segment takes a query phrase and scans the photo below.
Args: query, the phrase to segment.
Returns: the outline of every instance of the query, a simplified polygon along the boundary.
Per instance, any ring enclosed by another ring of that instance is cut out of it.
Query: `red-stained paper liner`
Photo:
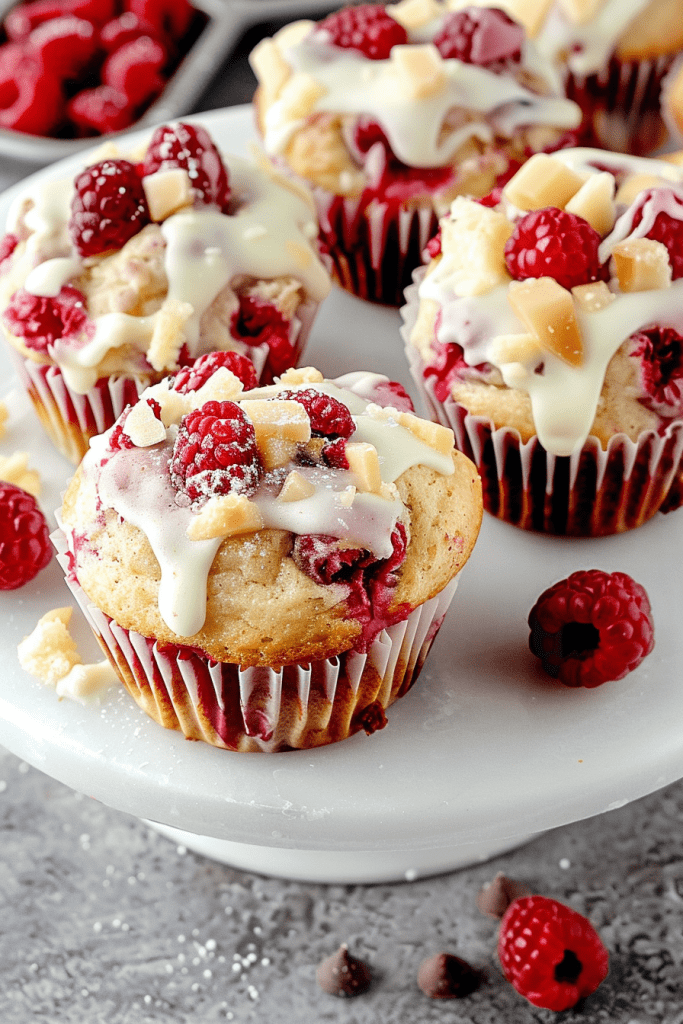
[[[613,56],[599,73],[583,76],[569,73],[566,82],[567,97],[575,101],[582,109],[592,125],[596,145],[616,151],[643,155],[651,153],[664,143],[667,135],[661,110],[662,84],[676,58],[676,54],[665,54],[655,58],[633,61],[622,61]]]
[[[482,479],[483,499],[486,512],[523,529],[556,535],[579,536],[604,536],[626,531],[642,525],[658,511],[672,511],[683,503],[683,420],[673,421],[662,434],[645,430],[635,442],[622,433],[612,437],[605,451],[597,438],[590,435],[581,449],[568,457],[555,456],[545,450],[536,436],[524,443],[516,430],[505,427],[497,428],[487,417],[474,416],[451,398],[441,401],[434,394],[435,381],[424,377],[424,361],[409,340],[416,319],[418,283],[425,271],[421,267],[406,294],[407,304],[401,311],[404,322],[402,329],[410,371],[431,417],[454,430],[456,448],[472,459]]]
[[[380,632],[366,653],[350,651],[325,660],[276,667],[242,668],[238,665],[214,662],[195,649],[178,645],[164,645],[122,627],[90,602],[72,575],[65,534],[60,529],[51,536],[69,586],[101,646],[129,693],[146,713],[164,727],[181,731],[186,737],[235,751],[275,751],[310,748],[336,742],[364,729],[369,733],[386,725],[384,711],[414,685],[456,590],[458,577],[454,578],[442,592],[413,611],[405,620]]]

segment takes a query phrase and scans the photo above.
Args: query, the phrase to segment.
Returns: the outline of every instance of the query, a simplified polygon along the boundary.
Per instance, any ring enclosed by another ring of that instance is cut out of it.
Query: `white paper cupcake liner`
[[[242,668],[238,665],[213,662],[202,653],[186,646],[160,646],[156,641],[120,626],[90,602],[71,573],[66,535],[59,529],[52,537],[69,586],[94,633],[129,692],[144,711],[162,725],[219,747],[242,751],[272,751],[312,747],[335,742],[363,729],[369,733],[385,725],[384,710],[408,691],[417,678],[455,592],[459,577],[455,577],[441,593],[412,611],[406,619],[380,632],[365,653],[349,651],[328,659],[279,667]]]

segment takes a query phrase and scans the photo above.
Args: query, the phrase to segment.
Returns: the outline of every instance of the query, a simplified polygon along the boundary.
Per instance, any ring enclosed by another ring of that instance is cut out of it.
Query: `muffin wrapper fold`
[[[575,536],[604,536],[626,531],[642,525],[658,511],[672,511],[683,503],[683,420],[673,421],[662,434],[645,430],[635,442],[624,434],[614,435],[604,450],[597,438],[590,435],[580,450],[565,458],[547,452],[536,436],[523,443],[517,430],[505,427],[498,428],[486,417],[474,416],[450,397],[441,402],[434,393],[434,380],[424,378],[424,361],[409,340],[417,312],[417,283],[406,290],[408,305],[401,310],[404,321],[402,329],[410,371],[431,417],[454,430],[456,448],[474,461],[482,480],[484,506],[488,513],[521,528],[547,534]],[[418,282],[422,269],[415,274]]]
[[[384,710],[408,691],[417,678],[455,592],[458,578],[454,578],[440,594],[413,610],[406,619],[380,632],[366,653],[349,651],[328,659],[279,667],[242,668],[235,664],[214,662],[197,650],[179,645],[162,645],[131,630],[123,628],[90,602],[70,571],[66,537],[60,529],[52,537],[69,586],[101,646],[130,694],[145,712],[162,726],[181,731],[187,738],[238,751],[276,751],[319,746],[341,740],[364,728],[369,733],[385,725]]]
[[[40,364],[25,357],[10,345],[13,362],[21,384],[26,390],[45,431],[57,450],[76,465],[87,451],[90,439],[110,428],[127,405],[135,403],[144,389],[164,378],[167,374],[116,375],[100,378],[88,392],[81,394],[69,387],[59,367],[54,364]],[[306,344],[319,304],[306,300],[301,303],[290,325],[290,342],[293,347],[292,366],[298,363]],[[285,367],[272,367],[270,357],[270,349],[266,343],[250,346],[236,341],[236,349],[252,360],[260,384],[272,383],[274,375],[284,372]]]

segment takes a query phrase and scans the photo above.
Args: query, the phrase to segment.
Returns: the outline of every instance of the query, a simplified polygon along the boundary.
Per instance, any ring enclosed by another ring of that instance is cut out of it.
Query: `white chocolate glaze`
[[[110,508],[145,534],[160,565],[159,611],[165,623],[179,636],[190,637],[200,630],[205,620],[207,576],[223,537],[198,541],[188,539],[187,528],[194,514],[188,503],[179,503],[168,472],[168,463],[178,424],[168,426],[166,440],[148,448],[133,448],[114,453],[107,452],[108,433],[94,438],[83,462],[83,472],[94,480],[102,507]],[[387,494],[355,493],[350,504],[347,498],[357,482],[354,472],[319,466],[296,465],[296,470],[314,485],[313,495],[291,503],[276,500],[286,469],[266,475],[250,499],[257,505],[266,528],[281,529],[297,534],[321,534],[335,537],[372,552],[378,558],[387,558],[392,552],[391,533],[406,511],[395,488],[388,488]],[[408,467],[424,464],[447,476],[453,472],[452,458],[436,451],[398,423],[390,415],[375,418],[367,411],[372,403],[338,384],[347,378],[340,378],[339,382],[328,381],[291,390],[315,388],[346,404],[357,426],[351,440],[370,439],[377,451],[384,483],[392,484]],[[369,394],[372,383],[386,382],[387,378],[372,374],[352,375],[354,387]],[[251,399],[257,394],[277,394],[278,386],[244,394]]]
[[[573,304],[582,339],[584,354],[582,365],[573,367],[548,351],[530,359],[528,363],[495,361],[495,340],[500,336],[525,334],[529,331],[508,302],[508,283],[498,285],[482,295],[459,296],[443,269],[449,265],[443,258],[419,285],[419,298],[436,301],[442,314],[435,338],[441,343],[457,343],[463,348],[465,362],[472,367],[487,363],[498,368],[506,385],[526,391],[530,397],[535,428],[543,447],[557,456],[568,456],[582,447],[592,427],[608,364],[623,342],[636,332],[650,326],[670,327],[683,335],[683,278],[674,281],[669,287],[628,293],[621,292],[616,277],[608,285],[616,299],[599,311],[589,312],[578,303]],[[598,174],[597,167],[613,162],[614,170],[661,174],[663,186],[670,180],[683,199],[683,172],[664,162],[611,155],[607,158],[601,150],[564,150],[555,155],[572,168]],[[668,190],[656,194],[642,207],[643,218],[639,226],[632,231],[633,209],[623,210],[610,235],[602,241],[601,257],[608,260],[615,244],[627,237],[643,237],[661,211],[683,221],[683,206],[673,203]]]
[[[283,45],[283,57],[294,71],[309,76],[322,88],[323,94],[315,103],[315,112],[367,115],[375,119],[383,128],[395,155],[407,166],[427,168],[447,165],[466,141],[475,137],[489,143],[496,134],[510,139],[519,128],[540,124],[571,131],[581,123],[581,113],[577,105],[562,96],[560,82],[551,64],[541,58],[533,45],[527,41],[523,48],[522,65],[545,83],[547,95],[542,96],[526,87],[509,74],[497,74],[484,68],[451,59],[441,61],[444,78],[443,85],[433,94],[417,97],[409,93],[399,67],[394,60],[371,60],[359,51],[329,45],[325,30],[314,30],[292,45]],[[281,153],[302,121],[289,115],[284,100],[276,99],[265,114],[265,149],[272,154]],[[477,116],[464,118],[461,126],[449,133],[442,132],[447,116],[455,107]],[[433,36],[443,22],[441,17],[428,26]],[[410,43],[424,40],[425,30],[408,39]]]

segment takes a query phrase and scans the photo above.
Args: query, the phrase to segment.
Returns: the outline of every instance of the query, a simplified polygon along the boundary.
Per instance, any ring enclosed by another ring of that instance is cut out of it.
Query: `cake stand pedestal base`
[[[334,884],[360,884],[416,880],[428,876],[448,872],[483,862],[531,841],[535,834],[488,842],[413,851],[338,851],[293,849],[252,845],[198,835],[174,827],[147,821],[149,826],[176,843],[196,853],[238,869],[285,879],[308,882]]]

